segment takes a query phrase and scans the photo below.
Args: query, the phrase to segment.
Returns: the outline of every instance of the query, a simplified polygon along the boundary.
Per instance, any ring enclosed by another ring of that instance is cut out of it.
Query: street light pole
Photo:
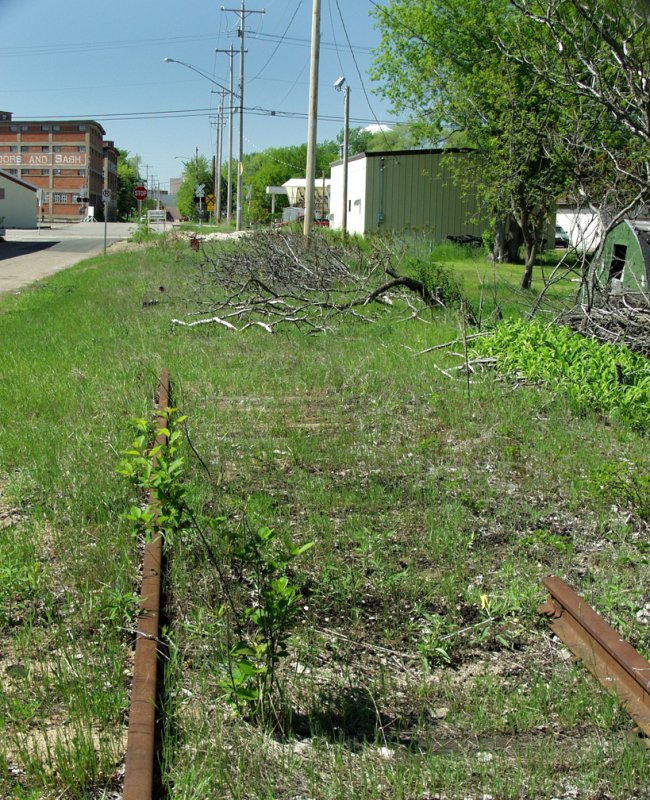
[[[255,14],[265,14],[264,10],[246,10],[244,0],[241,0],[241,4],[240,9],[233,9],[222,6],[220,10],[237,13],[241,22],[238,31],[240,42],[239,96],[239,142],[237,188],[237,197],[236,230],[240,232],[242,228],[243,208],[243,158],[244,136],[243,118],[244,114],[244,88],[245,20],[248,15]]]
[[[348,175],[349,145],[349,103],[350,87],[346,85],[344,88],[345,77],[341,76],[334,84],[336,91],[343,91],[344,101],[344,121],[343,144],[342,152],[343,166],[342,195],[342,220],[341,225],[342,237],[345,238],[347,234]]]

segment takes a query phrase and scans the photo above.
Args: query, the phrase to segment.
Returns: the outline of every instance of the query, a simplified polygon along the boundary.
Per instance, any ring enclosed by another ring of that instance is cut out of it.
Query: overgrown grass
[[[170,793],[179,798],[415,798],[448,797],[548,798],[561,796],[643,798],[650,777],[646,752],[625,739],[631,721],[580,666],[572,665],[534,610],[544,595],[540,579],[551,572],[567,579],[647,657],[650,651],[648,628],[637,614],[648,600],[648,537],[646,508],[636,500],[634,476],[648,473],[647,438],[587,411],[577,415],[550,389],[502,384],[487,377],[469,387],[433,369],[430,355],[413,354],[460,335],[458,313],[437,311],[430,323],[394,323],[388,314],[373,326],[346,322],[331,336],[276,335],[254,329],[238,336],[218,329],[172,332],[170,319],[190,312],[194,265],[200,254],[166,240],[156,248],[89,261],[0,303],[0,553],[0,797],[100,797],[119,787],[139,551],[121,515],[135,499],[114,469],[129,441],[128,419],[148,414],[159,370],[170,367],[176,403],[188,417],[188,498],[195,508],[239,524],[268,525],[296,543],[316,542],[292,569],[303,596],[296,635],[280,675],[284,695],[275,731],[235,717],[218,689],[224,649],[220,588],[200,540],[188,533],[168,548],[164,747],[162,772]],[[495,297],[501,308],[517,309],[501,280],[494,289],[482,255],[453,263],[469,295]],[[444,369],[454,362],[442,350],[435,362]],[[606,465],[633,464],[635,471],[609,470]]]

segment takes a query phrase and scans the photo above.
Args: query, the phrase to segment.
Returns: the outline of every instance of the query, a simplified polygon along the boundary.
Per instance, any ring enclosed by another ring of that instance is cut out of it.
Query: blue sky
[[[96,118],[116,145],[141,156],[145,170],[164,186],[183,169],[180,161],[192,158],[197,147],[203,155],[214,153],[218,88],[205,78],[180,64],[163,62],[166,56],[188,63],[227,87],[229,80],[229,55],[214,52],[234,45],[235,90],[238,78],[238,15],[221,10],[221,6],[240,9],[240,0],[115,0],[109,3],[82,3],[65,0],[0,0],[0,76],[0,110],[12,111],[16,119]],[[246,10],[265,10],[265,14],[252,14],[246,18],[245,97],[244,152],[306,142],[307,136],[310,43],[313,0],[246,0]],[[351,87],[350,124],[355,127],[375,121],[385,122],[395,119],[385,101],[376,93],[367,71],[380,36],[370,15],[371,0],[321,0],[321,47],[318,140],[334,139],[342,128],[343,98],[331,85],[343,73]],[[238,139],[235,125],[235,158]]]

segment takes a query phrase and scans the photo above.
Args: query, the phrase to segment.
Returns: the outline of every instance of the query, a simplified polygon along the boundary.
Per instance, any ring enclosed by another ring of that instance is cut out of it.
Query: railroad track
[[[650,663],[644,658],[628,643],[620,638],[619,634],[577,594],[565,583],[557,577],[548,577],[543,582],[549,593],[549,598],[536,610],[549,618],[549,625],[553,631],[585,665],[607,690],[617,696],[622,706],[635,721],[645,737],[646,745],[650,742],[650,672]]]
[[[158,531],[144,547],[140,598],[140,610],[136,638],[123,791],[123,800],[151,800],[154,786],[154,770],[158,657],[162,554],[162,536]],[[169,406],[170,386],[169,372],[165,369],[161,373],[158,385],[156,406],[159,413]],[[160,413],[157,418],[157,429],[166,429],[167,422]],[[155,443],[162,446],[166,445],[166,437],[159,433]],[[156,498],[150,494],[148,501],[156,515]]]

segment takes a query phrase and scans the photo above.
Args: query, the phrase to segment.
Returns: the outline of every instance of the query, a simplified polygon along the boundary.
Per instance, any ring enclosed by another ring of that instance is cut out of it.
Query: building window
[[[60,126],[58,125],[53,125],[52,130],[55,132],[59,132],[60,130]]]
[[[79,124],[78,129],[80,132],[85,132],[87,129],[85,125],[80,125]]]
[[[621,278],[625,264],[627,250],[627,246],[622,244],[614,244],[613,253],[609,271],[609,280]]]
[[[24,132],[28,132],[29,130],[29,126],[23,125],[25,126],[21,126],[21,131]]]
[[[22,153],[26,152],[29,152],[29,146],[26,145],[22,145],[20,149]]]
[[[81,152],[86,152],[86,147],[85,145],[81,145],[78,147],[78,151]]]
[[[41,169],[41,173],[40,174],[44,176],[49,176],[50,172],[49,169]]]
[[[18,175],[18,170],[16,169],[9,169],[9,174],[16,176]]]
[[[5,198],[5,190],[4,188],[0,188],[0,200],[4,200]]]
[[[41,131],[45,132],[49,132],[50,130],[50,126],[48,125],[42,125],[41,127]]]
[[[52,148],[52,152],[57,153],[61,152],[61,146],[59,145],[53,145]]]
[[[63,203],[63,204],[68,202],[68,194],[66,193],[59,193],[55,192],[54,194],[53,192],[53,202],[56,203]]]
[[[41,152],[49,152],[49,146],[47,145],[45,146],[41,146]]]
[[[85,170],[81,169],[83,170],[78,170],[77,173],[78,176],[85,177],[86,175],[86,170]]]
[[[10,132],[15,133],[19,132],[18,131],[18,126],[13,125],[11,126],[10,127]]]
[[[11,145],[9,149],[9,152],[18,152],[18,146],[16,145]]]

